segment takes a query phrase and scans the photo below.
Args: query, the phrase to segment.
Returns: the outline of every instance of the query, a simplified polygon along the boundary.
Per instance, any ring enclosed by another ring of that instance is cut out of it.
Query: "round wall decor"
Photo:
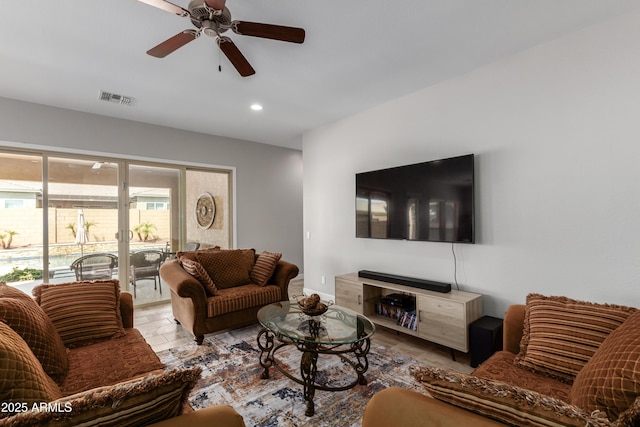
[[[198,197],[195,208],[196,219],[199,227],[202,228],[210,228],[215,218],[216,211],[215,202],[213,196],[209,193],[203,193]]]

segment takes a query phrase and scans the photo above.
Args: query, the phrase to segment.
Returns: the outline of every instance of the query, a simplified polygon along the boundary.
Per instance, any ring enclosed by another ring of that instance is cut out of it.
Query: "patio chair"
[[[145,279],[154,279],[154,290],[159,288],[161,295],[162,291],[160,280],[159,271],[160,264],[165,260],[165,253],[159,250],[144,250],[130,254],[130,282],[133,287],[134,297],[137,297],[136,292],[137,281]]]
[[[95,253],[91,254],[85,255],[77,259],[71,264],[70,269],[75,272],[76,280],[80,281],[89,280],[97,280],[112,279],[114,270],[118,265],[118,257],[109,253]]]
[[[164,259],[163,257],[163,262],[168,261],[166,260],[171,259],[175,258],[176,254],[176,252],[172,251],[171,244],[170,242],[167,242],[163,251]]]
[[[193,251],[197,250],[200,246],[200,243],[198,242],[187,242],[186,244],[185,251]]]

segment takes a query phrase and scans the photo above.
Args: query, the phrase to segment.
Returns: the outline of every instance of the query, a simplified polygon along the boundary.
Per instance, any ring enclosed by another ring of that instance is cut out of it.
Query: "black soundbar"
[[[365,270],[361,270],[357,273],[359,277],[391,283],[438,292],[443,293],[447,293],[451,291],[451,285],[448,283],[439,282],[422,279],[396,275]]]

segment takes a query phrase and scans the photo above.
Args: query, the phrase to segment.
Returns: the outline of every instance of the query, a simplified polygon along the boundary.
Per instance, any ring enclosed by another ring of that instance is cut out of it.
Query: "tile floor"
[[[452,360],[451,353],[448,348],[378,326],[373,338],[373,342],[431,365],[454,370],[465,373],[469,373],[474,369],[469,366],[469,355],[455,351],[456,362]],[[174,321],[172,316],[170,302],[157,305],[136,308],[134,313],[134,325],[143,335],[152,348],[157,352],[176,346],[191,343],[195,346],[194,337]],[[295,280],[290,283],[289,291],[290,295],[302,295],[303,281]]]

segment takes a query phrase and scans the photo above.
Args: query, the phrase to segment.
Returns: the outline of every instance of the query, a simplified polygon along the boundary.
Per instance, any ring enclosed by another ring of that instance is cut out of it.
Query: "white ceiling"
[[[464,73],[527,48],[639,7],[639,0],[382,0],[226,0],[233,19],[302,27],[306,30],[306,42],[301,45],[228,34],[257,71],[253,77],[241,78],[216,46],[214,40],[204,35],[163,59],[147,56],[145,51],[183,30],[192,28],[190,21],[134,0],[85,1],[73,0],[18,0],[2,2],[0,17],[0,96],[120,118],[300,149],[303,132]],[[132,107],[97,101],[100,89],[136,98]],[[264,105],[264,110],[256,113],[248,108],[254,101]],[[186,8],[189,0],[174,0],[177,5]]]

